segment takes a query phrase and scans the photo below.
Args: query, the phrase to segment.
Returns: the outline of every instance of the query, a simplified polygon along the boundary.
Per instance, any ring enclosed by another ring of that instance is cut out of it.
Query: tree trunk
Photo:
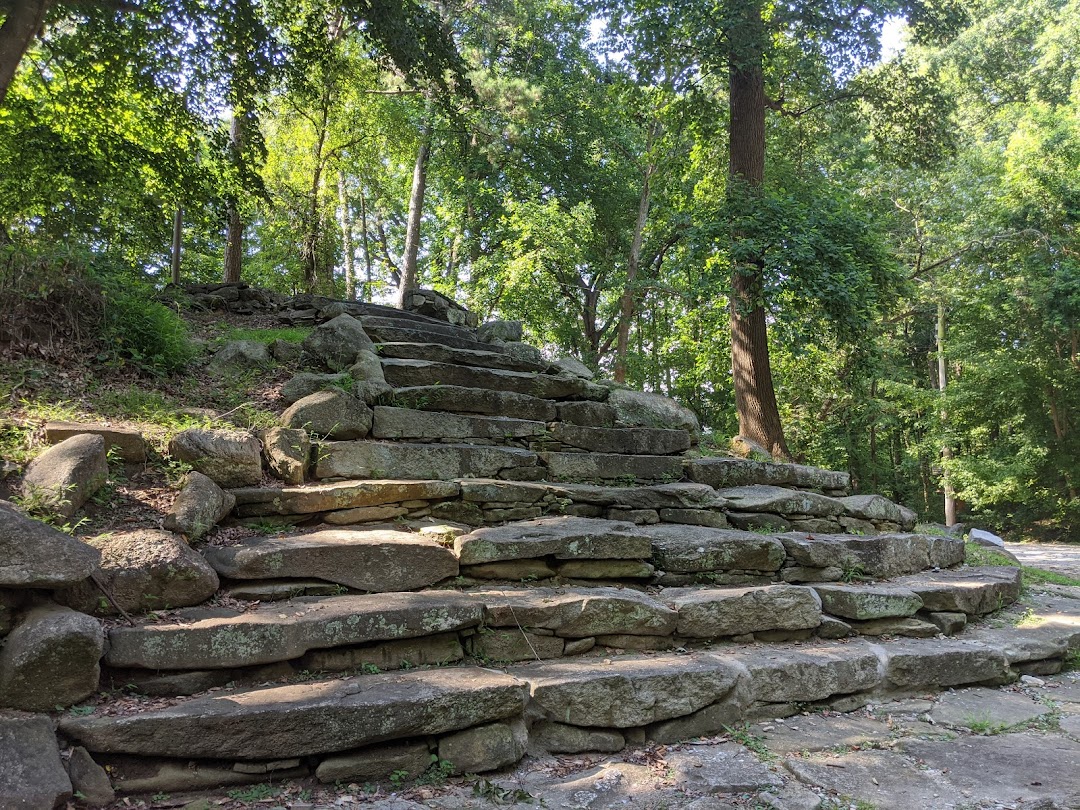
[[[640,265],[644,229],[647,223],[651,200],[651,179],[656,170],[656,164],[653,153],[654,143],[660,132],[660,122],[654,119],[650,124],[647,136],[645,156],[646,164],[643,173],[639,207],[628,260],[626,278],[620,301],[620,313],[618,322],[614,371],[615,382],[625,383],[627,370],[627,360],[630,324],[635,311],[635,286]]]
[[[227,235],[224,260],[223,281],[227,283],[240,282],[242,261],[244,225],[241,218],[238,201],[233,195],[227,201]],[[230,128],[230,150],[232,159],[238,162],[242,159],[242,151],[244,136],[243,114],[234,110]]]
[[[329,98],[324,94],[322,101],[321,120],[317,128],[314,152],[314,168],[307,207],[305,229],[301,245],[301,257],[308,292],[313,292],[318,282],[318,245],[320,237],[321,214],[319,204],[324,166],[323,152],[326,138],[329,113]]]
[[[363,297],[364,300],[370,302],[372,295],[373,272],[369,238],[365,193],[362,186],[360,192],[360,201],[361,227],[363,247],[365,262],[365,283]]]
[[[180,282],[183,218],[183,208],[178,206],[174,214],[173,233],[171,256],[171,283],[178,286]]]
[[[950,527],[956,524],[957,518],[955,495],[952,488],[947,464],[952,457],[952,451],[947,442],[943,442],[942,451],[943,466],[942,471],[942,484],[944,492],[944,507],[945,525]],[[946,331],[945,309],[943,303],[939,301],[937,312],[936,338],[937,346],[937,366],[939,390],[943,397],[947,386],[946,372],[946,360],[944,346]],[[940,415],[944,427],[947,417],[946,412],[943,407]]]
[[[788,460],[790,456],[784,437],[774,391],[769,355],[765,311],[762,300],[764,267],[763,258],[759,256],[734,256],[730,313],[732,365],[740,435],[761,445],[776,458]],[[763,65],[764,31],[759,0],[746,3],[743,24],[731,42],[729,78],[729,198],[758,194],[764,179],[765,153],[765,102]],[[740,234],[732,233],[735,241]]]
[[[414,168],[408,213],[407,226],[402,269],[398,295],[398,307],[403,308],[406,297],[410,291],[418,287],[418,272],[417,267],[420,237],[420,230],[426,187],[427,162],[429,157],[431,144],[431,124],[425,124],[421,137]]]
[[[7,4],[8,12],[3,24],[0,28],[0,105],[2,105],[22,58],[41,29],[46,11],[51,4],[50,0],[15,0]]]
[[[340,225],[342,232],[346,298],[355,301],[356,291],[352,234],[353,224],[346,187],[345,174],[340,168],[337,177],[340,217]]]

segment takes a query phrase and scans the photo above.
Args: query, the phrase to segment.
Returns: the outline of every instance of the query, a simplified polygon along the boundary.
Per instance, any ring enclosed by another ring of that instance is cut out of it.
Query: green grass
[[[308,327],[284,327],[280,328],[230,328],[221,334],[216,340],[222,342],[245,340],[250,340],[270,344],[277,340],[295,343],[300,343],[311,333],[312,329]]]
[[[1028,566],[1021,565],[1023,586],[1028,587],[1034,585],[1048,584],[1066,586],[1080,587],[1080,579],[1056,572]],[[994,550],[970,542],[965,544],[965,561],[968,565],[977,566],[1000,566],[1015,567],[1015,563],[1006,556]]]

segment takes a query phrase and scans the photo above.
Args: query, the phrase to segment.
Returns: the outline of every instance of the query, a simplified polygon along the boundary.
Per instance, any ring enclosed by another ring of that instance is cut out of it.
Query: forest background
[[[1080,520],[1080,232],[1080,0],[762,2],[758,0],[405,0],[108,0],[2,0],[0,34],[0,298],[44,301],[78,282],[103,289],[104,323],[132,320],[169,279],[174,225],[182,248],[179,276],[184,283],[234,279],[266,288],[387,302],[404,286],[434,287],[482,316],[524,320],[527,339],[553,355],[566,352],[626,383],[673,396],[697,411],[717,449],[739,431],[731,346],[736,313],[758,312],[768,331],[767,381],[775,387],[783,450],[798,461],[851,472],[860,491],[879,492],[940,521],[945,477],[966,516],[1014,535],[1067,539]],[[137,362],[147,373],[174,373],[185,358],[165,345],[177,332],[160,312],[142,335],[117,331],[97,360]],[[732,116],[735,79],[759,74],[765,168],[755,179],[739,168]],[[885,23],[902,34],[903,46],[881,57],[880,32]],[[9,340],[4,361],[16,363],[19,347]]]

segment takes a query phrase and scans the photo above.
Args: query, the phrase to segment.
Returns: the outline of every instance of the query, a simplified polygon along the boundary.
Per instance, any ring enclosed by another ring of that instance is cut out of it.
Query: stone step
[[[607,390],[576,376],[564,374],[556,375],[482,368],[417,360],[387,358],[382,361],[382,367],[386,382],[398,389],[425,386],[450,386],[516,393],[549,400],[574,399],[598,399],[607,395]]]
[[[210,547],[203,554],[221,577],[242,580],[261,580],[287,578],[307,579],[313,578],[368,592],[393,592],[419,589],[458,575],[458,561],[450,550],[419,534],[384,530],[359,530],[337,529],[279,537],[248,538],[235,545]]]
[[[500,416],[485,416],[467,415],[382,406],[376,406],[370,436],[375,439],[396,440],[414,440],[490,443],[498,444],[516,442],[527,443],[549,439],[550,435],[545,422],[517,419]]]
[[[522,715],[526,699],[524,682],[491,670],[468,668],[374,675],[357,678],[297,684],[244,691],[225,691],[184,701],[165,709],[149,709],[125,716],[89,716],[62,720],[62,733],[91,751],[189,759],[277,760],[343,751],[383,741],[443,734]]]
[[[320,442],[315,449],[317,459],[314,471],[315,479],[337,478],[356,479],[372,478],[421,479],[449,480],[466,477],[500,477],[529,476],[524,470],[533,469],[532,478],[539,478],[543,475],[536,469],[538,458],[536,453],[520,448],[464,444],[417,444],[370,441]]]
[[[430,385],[402,388],[394,391],[392,404],[397,407],[408,408],[423,411],[436,411],[463,414],[475,414],[506,417],[547,423],[557,418],[557,408],[555,402],[517,393],[447,385]]]
[[[683,458],[678,456],[650,455],[631,455],[592,453],[543,452],[538,455],[545,468],[544,477],[550,480],[574,482],[588,481],[599,482],[642,483],[673,482],[683,478]]]
[[[109,633],[109,649],[103,662],[111,667],[156,670],[193,670],[247,667],[295,659],[312,650],[422,637],[478,626],[483,618],[483,604],[470,596],[449,591],[322,597],[302,597],[285,602],[258,605],[250,609],[199,607],[170,612],[169,623],[142,620],[135,626],[116,626]]]
[[[501,353],[506,353],[501,347],[477,341],[471,331],[445,325],[410,323],[401,320],[382,318],[362,317],[361,322],[365,331],[374,343],[422,343],[437,344],[460,349]]]
[[[1014,603],[1020,596],[1022,585],[1021,568],[1005,566],[983,566],[958,569],[923,572],[899,578],[893,581],[894,586],[906,588],[919,596],[926,611],[980,615],[992,612]]]
[[[553,558],[559,560],[648,560],[651,555],[651,542],[634,523],[573,517],[553,517],[513,523],[500,527],[483,528],[455,538],[455,551],[462,566],[513,560]]]
[[[651,428],[627,428],[621,429],[579,426],[567,423],[557,422],[549,425],[552,439],[568,447],[600,454],[645,455],[659,456],[677,454],[689,449],[692,443],[689,431]]]
[[[490,350],[458,349],[453,347],[435,343],[425,343],[391,342],[376,344],[376,350],[381,357],[409,360],[417,360],[508,371],[541,373],[547,371],[550,366],[545,362],[534,362],[526,359],[514,357],[500,351]]]
[[[762,484],[822,492],[831,495],[846,495],[850,489],[850,475],[845,472],[832,471],[801,465],[766,462],[740,458],[714,457],[697,459],[689,463],[687,469],[688,476],[691,480],[721,489]]]
[[[239,517],[251,517],[275,515],[309,515],[326,512],[372,507],[414,501],[453,498],[461,494],[461,485],[455,481],[431,480],[364,480],[300,485],[281,488],[251,487],[229,490],[236,500],[235,514]]]
[[[962,564],[964,557],[964,544],[961,538],[923,534],[893,533],[864,536],[792,532],[778,535],[777,540],[782,543],[789,560],[788,569],[782,573],[786,581],[836,581],[843,577],[868,577],[878,579],[890,579],[935,568],[948,568]]]

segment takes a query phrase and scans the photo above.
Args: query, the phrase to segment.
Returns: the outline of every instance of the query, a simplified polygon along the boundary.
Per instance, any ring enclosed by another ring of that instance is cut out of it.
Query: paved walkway
[[[1006,549],[1015,555],[1023,565],[1045,569],[1080,579],[1080,544],[1024,543],[1006,543]]]

